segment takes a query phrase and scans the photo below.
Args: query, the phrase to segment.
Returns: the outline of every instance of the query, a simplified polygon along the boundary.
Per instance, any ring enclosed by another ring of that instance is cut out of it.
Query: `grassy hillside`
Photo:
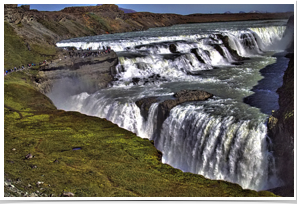
[[[22,65],[27,65],[28,63],[32,63],[37,64],[42,61],[46,59],[50,59],[54,57],[57,53],[57,49],[53,46],[37,44],[31,44],[29,48],[31,49],[29,50],[25,42],[21,37],[17,35],[13,28],[9,23],[5,22],[4,23],[4,68],[5,70],[14,68],[15,66],[18,67]]]

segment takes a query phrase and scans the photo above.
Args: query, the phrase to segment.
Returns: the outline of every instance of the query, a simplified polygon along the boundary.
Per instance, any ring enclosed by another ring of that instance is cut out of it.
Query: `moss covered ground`
[[[14,72],[4,77],[4,172],[7,179],[22,181],[15,184],[18,189],[30,193],[38,191],[47,195],[60,196],[64,192],[71,192],[80,197],[127,197],[131,196],[140,197],[223,197],[227,196],[238,197],[251,196],[255,197],[260,196],[267,197],[276,195],[266,191],[257,192],[250,190],[244,190],[238,185],[223,181],[216,181],[207,179],[200,175],[185,173],[168,165],[160,163],[160,153],[156,149],[151,141],[137,137],[136,135],[113,124],[107,120],[88,116],[75,112],[67,112],[57,109],[47,97],[36,90],[32,82],[38,72],[38,66],[37,69]],[[16,36],[13,30],[5,31],[5,61],[6,65],[16,66],[20,63],[26,63],[30,58],[32,54],[25,51],[22,40]],[[38,60],[43,51],[37,51],[34,59]],[[34,156],[30,159],[25,158],[28,153]],[[5,29],[10,29],[9,25],[5,25]],[[36,182],[44,182],[37,186]],[[22,52],[16,49],[21,48]]]

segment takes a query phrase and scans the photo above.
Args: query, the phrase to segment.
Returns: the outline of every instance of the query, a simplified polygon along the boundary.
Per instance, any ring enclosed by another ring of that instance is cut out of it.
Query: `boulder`
[[[162,122],[169,116],[170,110],[176,106],[181,104],[185,102],[196,101],[203,101],[208,99],[209,98],[213,97],[213,94],[200,90],[182,90],[178,92],[176,92],[173,96],[176,98],[171,100],[166,100],[159,104],[158,109],[158,117]]]
[[[213,97],[213,94],[200,90],[182,90],[176,93],[172,96],[176,99],[166,100],[161,102],[161,99],[157,97],[150,97],[141,99],[135,102],[138,107],[140,108],[142,116],[147,120],[149,110],[151,105],[154,103],[160,102],[158,106],[158,123],[162,124],[164,120],[168,117],[171,109],[176,106],[185,102],[196,101],[203,101],[208,99],[209,98]]]
[[[170,44],[169,47],[170,52],[173,53],[178,53],[177,50],[177,48],[175,44]]]
[[[140,108],[141,114],[144,118],[146,121],[148,117],[148,113],[150,106],[154,103],[155,103],[159,101],[158,97],[150,97],[146,98],[143,98],[135,102],[136,105]]]

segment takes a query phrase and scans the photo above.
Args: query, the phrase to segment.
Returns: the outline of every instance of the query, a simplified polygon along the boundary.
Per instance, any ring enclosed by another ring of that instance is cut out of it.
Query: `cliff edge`
[[[279,109],[272,114],[269,119],[268,124],[268,134],[272,141],[273,145],[273,150],[274,156],[276,160],[277,173],[284,183],[283,187],[270,190],[278,195],[285,196],[294,196],[294,129],[294,53],[290,53],[286,56],[290,59],[287,70],[285,72],[283,78],[283,85],[276,91],[279,95]],[[286,35],[290,35],[291,42],[288,45],[288,51],[294,51],[294,41],[293,36],[294,20],[292,16],[288,22],[287,29],[284,36]]]

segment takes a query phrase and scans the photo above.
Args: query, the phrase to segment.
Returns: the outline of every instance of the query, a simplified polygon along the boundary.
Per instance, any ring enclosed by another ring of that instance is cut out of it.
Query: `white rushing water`
[[[111,83],[109,88],[90,93],[86,90],[78,94],[70,94],[69,90],[75,89],[75,82],[67,84],[62,82],[63,90],[60,83],[55,84],[48,95],[59,109],[78,111],[82,113],[107,119],[120,126],[135,133],[142,138],[154,139],[156,148],[163,152],[162,161],[186,172],[201,174],[208,178],[225,180],[239,184],[244,188],[259,190],[273,188],[281,185],[281,181],[275,175],[274,159],[269,149],[271,144],[267,134],[266,120],[269,113],[278,108],[276,89],[281,86],[283,72],[287,65],[288,61],[282,54],[272,55],[277,51],[283,50],[280,42],[285,29],[284,25],[285,21],[258,21],[241,23],[210,23],[172,26],[168,28],[154,28],[147,31],[73,39],[57,43],[59,47],[71,46],[96,49],[103,46],[109,46],[116,51],[119,57],[119,63],[116,68],[115,80]],[[173,93],[185,89],[191,90],[200,89],[214,94],[214,98],[205,101],[186,103],[177,106],[172,109],[169,116],[163,122],[158,118],[159,102],[152,103],[147,113],[147,118],[143,117],[140,108],[134,103],[138,100],[147,97],[157,96],[161,101],[172,98]],[[241,56],[250,58],[239,63],[222,40],[224,36],[228,38],[228,45]],[[174,43],[177,53],[171,53],[169,48]],[[260,96],[264,89],[265,97]]]

